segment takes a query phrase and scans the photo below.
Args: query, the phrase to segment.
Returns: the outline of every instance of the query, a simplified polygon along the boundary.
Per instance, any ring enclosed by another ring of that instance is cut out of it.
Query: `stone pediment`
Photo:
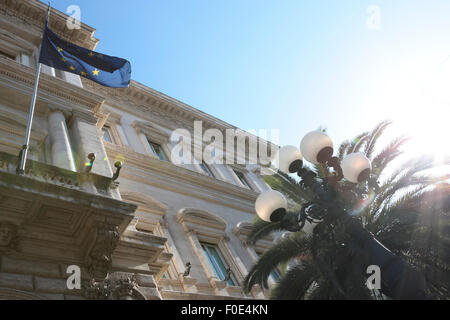
[[[160,128],[158,128],[149,122],[139,121],[134,121],[132,125],[134,128],[142,132],[146,135],[150,137],[155,141],[159,143],[166,143],[169,139],[169,133],[165,134]]]
[[[203,227],[210,229],[215,229],[218,231],[224,232],[227,227],[225,220],[206,211],[200,210],[198,209],[186,208],[177,213],[177,221],[182,224],[186,226],[190,230],[197,230],[197,231]]]

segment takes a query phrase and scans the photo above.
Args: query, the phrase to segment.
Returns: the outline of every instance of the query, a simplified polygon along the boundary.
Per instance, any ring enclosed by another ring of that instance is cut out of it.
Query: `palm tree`
[[[352,225],[359,224],[375,235],[377,239],[393,252],[402,257],[422,271],[427,281],[427,292],[438,298],[445,299],[450,297],[450,222],[449,218],[450,194],[450,186],[445,181],[450,178],[449,173],[434,177],[426,172],[435,167],[433,158],[425,157],[410,160],[389,174],[387,168],[392,169],[390,163],[402,154],[401,148],[409,139],[403,136],[395,139],[380,152],[375,154],[377,142],[391,122],[385,121],[377,125],[373,130],[360,134],[354,140],[342,142],[338,150],[338,156],[341,160],[347,155],[354,152],[363,152],[372,162],[372,180],[379,183],[378,188],[372,189],[367,184],[362,186],[359,191],[361,201],[352,206],[351,216],[333,224],[320,223],[315,229],[312,236],[306,236],[302,231],[294,233],[280,241],[264,253],[250,271],[244,282],[244,291],[248,291],[256,284],[268,290],[267,278],[274,269],[282,267],[283,275],[271,291],[271,299],[374,299],[382,297],[378,291],[368,289],[366,285],[366,269],[368,258],[365,252],[350,238],[349,231]],[[264,178],[273,189],[283,192],[294,205],[282,222],[268,223],[256,217],[248,241],[249,245],[254,243],[271,233],[285,230],[286,221],[294,221],[297,217],[298,208],[312,200],[313,194],[300,183],[289,175],[279,172]],[[331,174],[325,165],[316,165],[312,168],[321,179]],[[450,163],[448,158],[446,164]]]

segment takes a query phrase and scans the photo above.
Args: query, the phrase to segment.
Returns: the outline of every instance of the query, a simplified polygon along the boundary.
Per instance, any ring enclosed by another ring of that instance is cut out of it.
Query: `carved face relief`
[[[15,238],[17,233],[17,227],[11,223],[7,222],[0,222],[0,247],[9,247]]]

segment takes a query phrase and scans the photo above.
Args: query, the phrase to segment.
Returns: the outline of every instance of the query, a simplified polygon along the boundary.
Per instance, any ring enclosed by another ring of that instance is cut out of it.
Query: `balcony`
[[[25,176],[16,175],[18,158],[0,151],[0,254],[4,254],[57,261],[61,263],[81,265],[88,268],[91,276],[96,279],[103,279],[111,267],[111,256],[119,243],[128,242],[122,236],[133,217],[136,209],[135,205],[121,201],[117,188],[118,184],[109,178],[93,174],[78,173],[30,160],[27,161]]]

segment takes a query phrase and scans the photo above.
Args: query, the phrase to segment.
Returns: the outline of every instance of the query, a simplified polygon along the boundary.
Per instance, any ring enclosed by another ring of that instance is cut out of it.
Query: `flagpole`
[[[38,62],[36,73],[35,81],[32,98],[30,106],[30,111],[28,117],[28,121],[27,125],[25,138],[25,142],[19,155],[19,162],[16,171],[17,174],[22,175],[25,173],[25,168],[28,151],[29,147],[31,131],[33,120],[36,100],[39,82],[40,76],[41,67],[42,65],[39,61],[39,59],[42,48],[43,39],[41,43],[41,46],[39,51]],[[48,20],[50,12],[50,2],[49,4],[46,19],[46,24]]]

